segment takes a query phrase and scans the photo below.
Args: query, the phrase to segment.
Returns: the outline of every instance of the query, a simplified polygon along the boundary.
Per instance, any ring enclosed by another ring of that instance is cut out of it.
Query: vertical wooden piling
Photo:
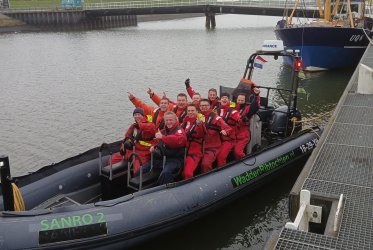
[[[215,13],[210,11],[209,11],[205,13],[206,18],[205,27],[208,29],[217,27],[216,26]]]

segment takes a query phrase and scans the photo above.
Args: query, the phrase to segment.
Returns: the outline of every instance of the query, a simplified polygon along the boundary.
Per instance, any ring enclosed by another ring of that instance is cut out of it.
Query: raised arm
[[[185,80],[185,84],[187,92],[191,99],[192,97],[193,99],[193,95],[197,92],[190,86],[190,80],[189,78]]]
[[[130,92],[126,92],[128,93],[128,97],[131,102],[132,102],[135,107],[139,107],[143,109],[145,114],[148,115],[152,115],[154,110],[154,107],[148,105],[136,97]]]

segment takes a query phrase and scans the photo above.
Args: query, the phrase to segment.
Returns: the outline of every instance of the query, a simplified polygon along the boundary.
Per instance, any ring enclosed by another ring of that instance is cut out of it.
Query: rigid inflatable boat
[[[298,79],[297,67],[293,66],[293,81],[290,90],[259,87],[263,90],[288,92],[287,106],[273,107],[268,104],[269,94],[261,98],[262,104],[258,113],[252,121],[252,139],[248,148],[248,155],[241,160],[231,161],[226,165],[188,180],[181,180],[161,186],[154,186],[156,173],[148,173],[135,178],[128,174],[130,166],[113,165],[104,168],[103,163],[110,161],[111,154],[118,151],[120,142],[113,143],[93,149],[59,163],[44,167],[33,173],[23,176],[10,178],[8,157],[4,156],[0,158],[2,189],[3,195],[0,199],[0,240],[0,249],[52,249],[129,247],[197,219],[226,204],[269,182],[290,166],[301,168],[302,165],[291,164],[301,160],[305,161],[316,145],[322,129],[316,128],[301,130],[300,114],[296,108],[296,95]],[[238,87],[241,93],[245,88],[245,81],[249,81],[253,72],[255,58],[260,55],[267,57],[289,56],[295,59],[295,64],[299,58],[295,53],[276,51],[272,49],[255,52],[249,59],[243,78]],[[12,195],[12,183],[16,183],[25,204],[25,211],[13,211],[19,195]],[[230,89],[233,94],[236,89]]]

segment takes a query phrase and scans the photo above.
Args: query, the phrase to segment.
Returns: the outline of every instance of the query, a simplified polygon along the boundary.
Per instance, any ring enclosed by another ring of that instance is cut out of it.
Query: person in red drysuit
[[[148,93],[155,104],[160,105],[160,103],[161,99],[166,98],[171,102],[170,106],[168,110],[171,111],[173,111],[177,116],[180,124],[182,122],[184,118],[187,114],[187,110],[186,108],[188,104],[186,94],[182,93],[179,93],[177,96],[177,103],[175,104],[171,104],[174,102],[172,102],[165,96],[164,96],[161,98],[156,94],[149,88],[148,91]]]
[[[184,165],[184,157],[187,138],[186,134],[183,128],[179,127],[178,119],[175,113],[171,111],[167,111],[164,116],[165,123],[165,127],[163,130],[159,130],[155,135],[157,142],[150,148],[150,152],[154,152],[156,149],[159,153],[154,154],[153,163],[153,168],[158,168],[162,170],[158,179],[157,184],[160,185],[172,182],[174,181],[174,173],[180,170]],[[148,172],[151,168],[151,163],[149,162],[143,166],[143,172]],[[166,156],[166,161],[163,167],[163,156]],[[139,170],[135,175],[135,176],[139,176]]]
[[[130,92],[128,92],[128,96],[129,100],[133,103],[135,107],[139,107],[143,109],[146,116],[147,115],[151,115],[152,117],[152,121],[155,125],[156,129],[163,129],[164,125],[164,121],[163,118],[164,114],[172,108],[169,104],[169,100],[166,98],[161,98],[159,102],[159,108],[157,108],[150,106],[146,104],[136,97]],[[150,97],[153,99],[153,96]]]
[[[250,124],[250,120],[253,115],[257,112],[260,106],[260,100],[259,96],[260,90],[257,88],[253,88],[253,94],[249,98],[251,102],[246,102],[246,93],[240,93],[237,97],[236,104],[236,109],[239,113],[241,117],[241,122],[237,128],[237,140],[236,144],[234,148],[234,159],[240,159],[245,156],[245,150],[247,145],[250,141],[251,137]]]
[[[213,110],[217,110],[219,108],[220,102],[219,104],[219,99],[217,95],[217,90],[213,88],[212,88],[208,90],[208,98],[210,102],[211,109]],[[195,91],[190,85],[190,80],[189,78],[185,80],[185,84],[186,88],[187,91],[189,96],[193,99],[193,95],[197,93]]]
[[[205,125],[206,131],[204,147],[204,154],[202,159],[201,168],[203,173],[210,171],[213,167],[213,163],[214,163],[219,152],[220,146],[221,148],[221,143],[220,134],[227,136],[231,132],[232,128],[225,123],[223,119],[214,112],[212,110],[210,105],[210,101],[207,99],[202,99],[200,102],[200,108],[201,112],[204,116]]]
[[[220,167],[226,164],[226,161],[229,154],[234,147],[236,143],[236,139],[237,127],[240,122],[241,118],[238,111],[230,106],[230,95],[227,93],[222,93],[220,98],[221,104],[220,102],[220,107],[218,111],[218,115],[223,118],[224,121],[231,127],[231,131],[226,135],[222,135],[222,145],[220,150],[217,156],[217,166]]]
[[[140,108],[136,108],[133,112],[133,116],[135,121],[128,129],[125,134],[125,138],[121,146],[120,151],[112,156],[112,164],[114,164],[124,160],[128,161],[131,154],[134,152],[138,155],[140,159],[142,164],[144,164],[150,161],[150,152],[149,150],[152,145],[156,130],[153,123],[148,121],[146,116],[144,114],[144,110]],[[140,166],[139,158],[135,158],[134,167],[134,173],[138,170]]]
[[[183,178],[186,179],[192,178],[194,176],[194,172],[198,165],[202,157],[203,149],[203,144],[206,131],[204,124],[201,118],[202,117],[198,117],[198,107],[194,104],[189,104],[187,107],[187,115],[184,119],[181,127],[183,127],[187,135],[186,158],[183,173]]]
[[[195,92],[192,97],[192,101],[191,103],[197,106],[198,107],[199,107],[199,103],[201,99],[201,95],[197,92]]]

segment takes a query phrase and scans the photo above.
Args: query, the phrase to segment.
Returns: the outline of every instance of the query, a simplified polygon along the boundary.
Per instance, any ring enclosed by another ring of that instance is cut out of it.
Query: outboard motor
[[[295,127],[293,130],[294,123],[292,120],[293,117],[295,117],[297,121],[301,120],[301,115],[298,111],[293,115],[289,117],[288,114],[288,106],[284,105],[277,108],[273,111],[271,118],[269,122],[269,127],[272,134],[283,137],[291,134],[300,131],[302,127],[301,123],[295,123]]]

